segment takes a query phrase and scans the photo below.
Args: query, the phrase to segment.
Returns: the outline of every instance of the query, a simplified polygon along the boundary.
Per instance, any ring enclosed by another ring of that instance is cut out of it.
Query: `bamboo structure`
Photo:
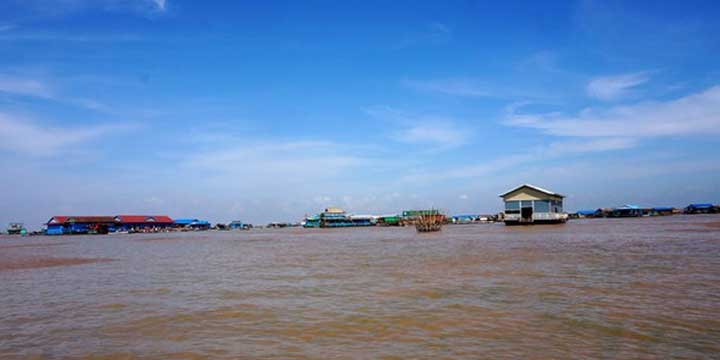
[[[445,220],[445,215],[441,214],[423,214],[416,220],[415,225],[417,232],[433,232],[440,231]]]

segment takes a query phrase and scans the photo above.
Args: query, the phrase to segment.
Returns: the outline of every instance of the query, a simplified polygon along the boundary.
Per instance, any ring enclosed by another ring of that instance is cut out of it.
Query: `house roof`
[[[99,223],[106,222],[110,223],[114,222],[127,223],[159,223],[163,224],[172,223],[173,221],[170,217],[162,215],[161,216],[139,215],[119,215],[114,217],[110,216],[53,216],[47,223],[47,225],[63,224],[67,222],[88,223]]]
[[[615,209],[640,209],[640,207],[636,205],[628,204],[627,204],[617,208]]]
[[[514,188],[499,195],[499,197],[504,197],[513,192],[525,187],[544,193],[548,195],[556,196],[565,198],[565,196],[561,194],[553,192],[543,188],[529,184],[523,184]]]
[[[111,216],[53,216],[47,223],[46,225],[57,225],[67,223],[69,222],[74,223],[113,223],[115,219]]]
[[[152,215],[119,215],[115,217],[115,221],[122,223],[165,223],[163,224],[173,223],[173,221],[170,217],[163,215],[158,216]]]
[[[64,223],[67,220],[68,216],[54,216],[48,220],[47,225],[60,224]]]
[[[596,210],[579,210],[575,213],[581,215],[592,215],[596,213],[598,211]]]
[[[665,206],[659,206],[657,207],[653,207],[652,210],[657,211],[670,211],[675,209],[673,207]]]
[[[173,222],[176,224],[185,225],[197,222],[199,221],[198,219],[188,218],[182,218],[180,219],[175,219]]]
[[[708,208],[713,207],[713,204],[709,203],[694,203],[696,204],[691,204],[687,207],[698,208]]]
[[[111,216],[70,216],[66,218],[65,222],[74,223],[113,223],[115,219]]]

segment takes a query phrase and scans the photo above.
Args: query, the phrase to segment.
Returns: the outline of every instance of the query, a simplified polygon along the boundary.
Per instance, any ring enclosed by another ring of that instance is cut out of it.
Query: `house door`
[[[532,222],[533,208],[531,207],[524,207],[522,208],[521,209],[521,221],[524,222]]]

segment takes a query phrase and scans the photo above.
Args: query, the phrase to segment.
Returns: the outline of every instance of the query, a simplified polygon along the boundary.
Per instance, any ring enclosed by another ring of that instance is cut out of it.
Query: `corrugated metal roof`
[[[690,204],[689,207],[698,208],[709,208],[714,206],[713,204],[709,203],[697,203],[693,204]]]
[[[168,224],[174,222],[171,218],[163,215],[159,216],[141,215],[120,215],[116,216],[53,216],[46,224],[51,225],[62,224],[69,221],[74,222],[109,222],[132,223],[153,223]]]
[[[665,206],[660,206],[658,207],[653,207],[652,210],[657,211],[671,211],[675,209],[673,207]]]
[[[162,215],[161,216],[149,215],[119,215],[115,217],[115,221],[122,223],[153,223],[170,224],[174,222],[170,217]]]
[[[66,218],[65,222],[70,223],[114,223],[114,218],[111,216],[71,216]]]
[[[185,225],[193,223],[199,221],[198,219],[183,218],[181,219],[174,219],[174,223],[177,224]]]
[[[628,204],[626,204],[616,209],[640,209],[640,207],[636,205]]]
[[[550,195],[561,197],[565,197],[564,195],[557,193],[551,191],[540,187],[525,183],[514,188],[499,195],[499,197],[503,197],[507,195],[524,187],[527,187],[540,192]]]
[[[67,220],[68,216],[53,216],[52,218],[48,220],[47,225],[60,224],[64,223]]]

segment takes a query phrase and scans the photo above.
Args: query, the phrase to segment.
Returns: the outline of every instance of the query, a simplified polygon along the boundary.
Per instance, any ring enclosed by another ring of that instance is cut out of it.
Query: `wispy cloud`
[[[473,127],[469,125],[463,127],[458,119],[447,116],[443,116],[432,114],[418,114],[389,107],[375,107],[364,110],[368,115],[379,120],[392,124],[396,130],[387,135],[393,140],[405,143],[431,146],[425,150],[432,151],[443,150],[460,146],[466,144],[474,133]]]
[[[156,5],[159,10],[164,11],[166,10],[166,0],[152,0]]]
[[[401,142],[416,144],[427,144],[443,148],[456,147],[465,144],[469,137],[468,132],[460,128],[456,125],[448,121],[436,121],[432,122],[426,122],[415,125],[394,134],[394,138]]]
[[[425,23],[421,27],[413,28],[410,32],[406,33],[402,40],[392,47],[396,49],[404,49],[409,47],[427,44],[444,44],[452,40],[453,36],[452,28],[446,24],[438,22]]]
[[[497,95],[488,90],[487,86],[474,79],[466,78],[454,78],[452,79],[428,80],[403,80],[402,85],[408,88],[419,91],[439,93],[449,95],[472,97],[487,97]]]
[[[260,141],[255,138],[233,143],[221,142],[216,145],[197,150],[190,154],[178,154],[181,164],[189,173],[188,177],[196,177],[202,173],[203,183],[228,189],[228,191],[258,191],[262,193],[287,195],[301,190],[334,192],[343,179],[347,182],[359,170],[377,166],[378,161],[365,154],[361,154],[344,145],[326,141],[268,141]]]
[[[46,75],[34,77],[28,76],[20,76],[13,74],[0,74],[0,94],[4,94],[14,96],[25,96],[69,104],[91,110],[100,111],[107,111],[108,107],[100,102],[92,99],[80,97],[67,96],[59,91],[56,86],[51,85],[62,81],[59,79]]]
[[[123,42],[135,42],[147,40],[147,37],[135,34],[104,34],[100,33],[90,34],[76,34],[61,32],[33,31],[25,31],[23,32],[12,32],[0,33],[0,41],[6,41],[11,42],[16,41],[36,41],[40,42],[47,41],[59,41],[83,43]]]
[[[510,86],[506,82],[501,84],[496,82],[484,81],[481,79],[473,77],[454,77],[452,78],[428,79],[421,80],[411,79],[405,79],[400,81],[400,85],[406,88],[419,92],[452,96],[476,98],[515,99],[519,98],[524,99],[531,99],[547,101],[559,96],[552,91],[538,89],[534,86],[520,86],[516,85]]]
[[[38,80],[19,77],[8,75],[0,74],[0,92],[6,93],[45,98],[50,98],[54,96],[48,85],[44,82]]]
[[[445,41],[449,40],[452,36],[452,32],[451,28],[447,25],[442,23],[437,22],[433,22],[428,25],[429,31],[432,38],[436,41]]]
[[[530,164],[573,156],[581,156],[585,154],[626,149],[635,146],[635,140],[628,138],[601,138],[588,141],[577,141],[573,140],[552,142],[545,145],[528,148],[526,152],[508,155],[486,160],[481,163],[456,167],[439,171],[428,172],[424,171],[407,175],[402,178],[402,182],[411,183],[429,183],[456,179],[477,178],[494,174],[526,164]]]
[[[21,8],[35,15],[57,17],[84,11],[89,10],[95,10],[111,12],[132,13],[150,15],[153,13],[164,12],[167,8],[167,0],[24,0],[17,3],[23,3]]]
[[[31,156],[50,157],[60,155],[74,146],[79,145],[114,131],[127,130],[133,126],[127,125],[98,125],[79,127],[60,127],[44,126],[33,121],[0,112],[0,149]]]
[[[506,121],[507,125],[539,129],[549,135],[579,137],[651,137],[720,134],[720,86],[714,86],[704,91],[669,101],[643,102],[625,106],[616,106],[600,109],[587,109],[574,116],[568,116],[561,113],[539,114],[510,114]]]
[[[647,82],[650,78],[648,72],[639,72],[635,73],[625,74],[620,75],[599,77],[592,79],[588,84],[586,90],[588,95],[595,98],[606,101],[619,99],[629,94],[632,89]]]

